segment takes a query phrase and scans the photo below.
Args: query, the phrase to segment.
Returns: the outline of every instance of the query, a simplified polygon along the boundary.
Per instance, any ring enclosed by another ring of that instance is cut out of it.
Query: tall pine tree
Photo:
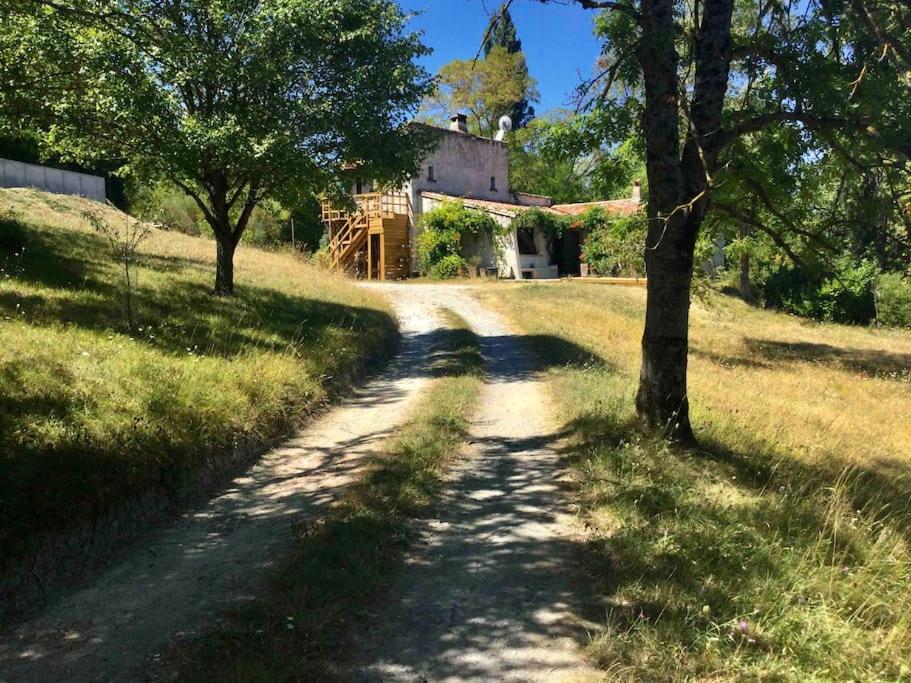
[[[483,49],[486,57],[495,46],[501,46],[509,53],[513,54],[522,52],[522,43],[517,37],[516,28],[508,9],[504,6],[492,15],[485,34]],[[534,116],[535,110],[524,97],[515,102],[509,114],[512,120],[514,128],[523,128]],[[522,61],[522,75],[527,77],[528,71],[523,54]]]

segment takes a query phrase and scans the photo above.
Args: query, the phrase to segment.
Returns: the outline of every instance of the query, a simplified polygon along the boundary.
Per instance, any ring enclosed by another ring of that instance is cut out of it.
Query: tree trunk
[[[738,287],[741,298],[745,301],[751,303],[755,300],[751,284],[750,275],[750,260],[749,255],[745,249],[742,249],[739,259],[739,278]],[[749,226],[744,225],[740,225],[739,229],[739,233],[741,237],[745,238],[749,236],[750,232]]]
[[[688,325],[693,255],[668,243],[657,250],[646,252],[647,280],[647,301],[645,327],[642,340],[642,360],[639,385],[636,401],[637,412],[648,428],[674,441],[693,446],[695,440],[689,418],[687,389]]]
[[[214,293],[217,296],[232,296],[234,293],[234,277],[233,260],[236,247],[231,237],[220,237],[216,235],[217,252],[216,259],[216,279]]]

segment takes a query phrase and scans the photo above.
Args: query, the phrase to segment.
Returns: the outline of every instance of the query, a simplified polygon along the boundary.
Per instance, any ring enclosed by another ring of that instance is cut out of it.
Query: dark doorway
[[[369,258],[368,279],[384,279],[381,270],[382,265],[381,252],[383,235],[379,234],[372,234],[368,236],[370,241]]]
[[[567,230],[562,236],[558,237],[554,240],[554,255],[560,276],[580,276],[581,238],[579,230]]]

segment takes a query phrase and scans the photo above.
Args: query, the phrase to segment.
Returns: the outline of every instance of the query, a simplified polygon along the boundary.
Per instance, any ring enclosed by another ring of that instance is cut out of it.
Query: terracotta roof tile
[[[564,204],[557,204],[550,207],[557,212],[565,215],[578,216],[595,207],[602,208],[606,213],[614,215],[628,216],[636,213],[642,209],[642,203],[631,199],[622,199],[602,201]]]

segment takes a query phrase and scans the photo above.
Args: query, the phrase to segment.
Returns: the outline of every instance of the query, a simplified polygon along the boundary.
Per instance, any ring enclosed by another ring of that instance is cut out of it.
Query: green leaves
[[[57,151],[77,160],[122,159],[136,173],[167,178],[195,198],[217,235],[240,237],[253,207],[270,196],[293,206],[340,180],[342,161],[358,161],[363,174],[380,182],[403,180],[414,171],[424,150],[421,138],[403,127],[431,86],[430,77],[415,61],[427,51],[417,35],[405,31],[406,16],[392,0],[217,0],[59,0],[51,10],[37,0],[24,0],[0,20],[0,74],[24,84],[30,108],[0,95],[0,109],[28,109],[28,122],[44,130],[46,141]],[[15,71],[15,53],[35,55],[28,69]]]

